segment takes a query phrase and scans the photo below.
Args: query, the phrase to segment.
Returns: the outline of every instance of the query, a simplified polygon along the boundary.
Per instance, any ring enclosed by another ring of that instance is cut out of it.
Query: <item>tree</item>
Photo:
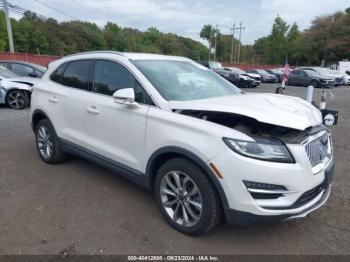
[[[215,37],[215,35],[219,36],[220,35],[220,31],[212,26],[213,25],[204,25],[200,33],[200,37],[208,41],[209,45],[209,47],[212,47],[214,43]]]
[[[120,51],[124,51],[127,45],[126,40],[121,28],[116,24],[108,21],[104,28],[104,37],[106,40],[109,49],[114,50]]]

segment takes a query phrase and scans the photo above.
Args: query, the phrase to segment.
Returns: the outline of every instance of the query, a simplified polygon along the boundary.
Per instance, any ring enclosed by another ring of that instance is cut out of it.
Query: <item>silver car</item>
[[[0,104],[6,104],[10,107],[14,109],[23,109],[29,106],[31,93],[34,82],[29,80],[26,78],[21,78],[16,74],[1,66],[0,67]]]

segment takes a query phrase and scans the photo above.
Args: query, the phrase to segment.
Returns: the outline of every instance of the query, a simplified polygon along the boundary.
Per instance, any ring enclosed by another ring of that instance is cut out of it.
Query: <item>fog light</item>
[[[243,182],[250,194],[254,199],[276,199],[280,197],[284,196],[285,193],[290,193],[284,186],[280,185],[269,184],[256,182],[248,181],[243,181]]]
[[[279,185],[269,184],[256,182],[248,181],[243,181],[244,185],[249,189],[259,189],[272,191],[277,190],[287,190],[286,187]]]

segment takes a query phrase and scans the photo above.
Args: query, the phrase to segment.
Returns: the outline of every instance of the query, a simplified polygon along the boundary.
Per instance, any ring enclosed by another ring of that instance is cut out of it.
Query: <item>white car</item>
[[[330,131],[323,125],[320,110],[300,98],[271,94],[246,94],[215,73],[187,58],[151,54],[123,53],[103,51],[84,53],[68,56],[51,63],[43,78],[33,87],[31,120],[39,154],[43,161],[52,164],[62,161],[67,154],[81,156],[111,169],[153,192],[160,209],[166,220],[175,228],[187,234],[201,234],[215,227],[223,216],[228,223],[245,224],[267,221],[278,221],[303,217],[324,204],[330,195],[333,167],[333,154]]]
[[[1,66],[0,67],[0,104],[6,104],[10,107],[14,109],[24,109],[29,105],[30,101],[30,97],[32,89],[33,84],[37,82],[37,79],[29,79],[26,77],[20,77],[16,74]]]

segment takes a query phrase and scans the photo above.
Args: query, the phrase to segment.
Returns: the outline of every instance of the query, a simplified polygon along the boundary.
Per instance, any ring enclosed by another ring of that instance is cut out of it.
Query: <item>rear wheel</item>
[[[51,123],[48,119],[42,119],[37,125],[35,131],[37,149],[40,156],[43,161],[50,164],[54,164],[60,162],[64,160],[66,156],[62,151],[60,147],[58,138],[54,129]]]
[[[14,89],[15,90],[11,90],[7,93],[6,100],[7,105],[14,109],[16,109],[18,110],[26,108],[29,104],[29,97],[27,93],[25,91]]]
[[[221,208],[218,196],[215,190],[204,172],[192,162],[186,159],[181,158],[178,158],[167,161],[158,171],[155,183],[155,197],[163,215],[170,225],[184,233],[192,235],[197,235],[207,232],[215,227],[219,222],[221,218]]]

